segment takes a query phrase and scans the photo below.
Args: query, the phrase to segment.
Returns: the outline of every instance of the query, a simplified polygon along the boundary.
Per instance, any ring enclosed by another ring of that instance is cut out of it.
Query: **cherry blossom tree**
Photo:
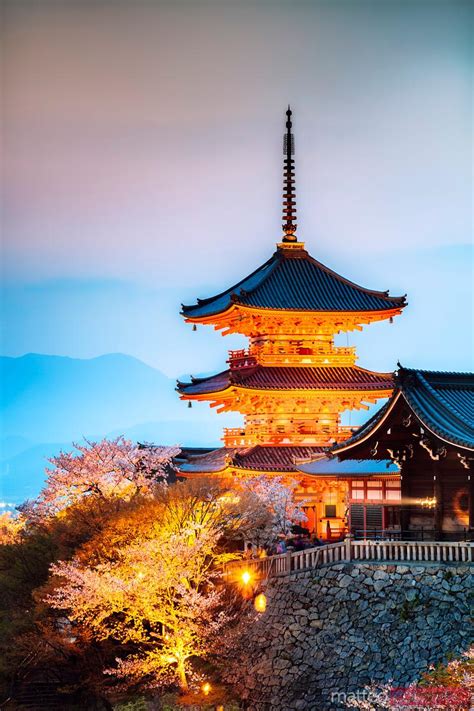
[[[49,460],[53,467],[45,469],[47,476],[45,485],[37,500],[23,509],[29,517],[47,517],[55,516],[69,507],[88,498],[107,500],[114,499],[129,500],[138,495],[150,495],[158,479],[165,480],[167,475],[166,470],[172,459],[180,450],[176,447],[143,447],[121,437],[114,440],[103,439],[99,442],[86,441],[85,444],[74,444],[76,451],[63,452]]]
[[[281,477],[271,477],[267,475],[262,475],[254,478],[243,479],[236,483],[237,491],[241,492],[247,499],[242,507],[244,513],[246,512],[249,525],[246,528],[246,538],[250,543],[262,547],[269,547],[277,540],[280,535],[287,535],[294,524],[300,524],[307,521],[306,515],[302,509],[302,503],[295,503],[294,494],[298,482],[285,480]],[[253,499],[253,506],[249,499]]]
[[[14,512],[8,511],[0,513],[0,545],[9,545],[17,543],[20,539],[20,534],[25,525],[25,520],[23,516]]]
[[[444,665],[432,666],[429,671],[424,673],[420,681],[412,683],[404,687],[397,686],[390,682],[383,684],[374,683],[357,692],[347,695],[346,704],[348,708],[355,708],[361,711],[395,711],[401,708],[417,708],[436,709],[440,711],[463,711],[471,707],[472,695],[474,688],[472,669],[474,657],[474,647],[472,647],[459,658],[452,660]]]
[[[90,636],[99,642],[109,639],[130,653],[119,654],[115,666],[107,671],[129,685],[139,682],[152,686],[163,685],[176,678],[182,690],[187,690],[191,658],[205,657],[211,653],[213,641],[231,618],[225,604],[226,589],[219,585],[221,564],[233,557],[222,549],[221,540],[228,527],[235,528],[235,516],[222,498],[222,488],[205,482],[177,483],[159,492],[155,499],[135,509],[122,512],[118,520],[85,545],[71,561],[63,561],[52,566],[52,587],[44,596],[45,602],[68,618],[76,636]]]

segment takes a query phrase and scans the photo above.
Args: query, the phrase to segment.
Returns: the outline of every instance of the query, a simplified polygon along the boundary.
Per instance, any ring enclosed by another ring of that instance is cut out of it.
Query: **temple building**
[[[395,387],[391,398],[371,419],[344,442],[334,445],[330,452],[334,459],[316,459],[300,466],[301,473],[314,477],[325,477],[329,471],[347,481],[349,486],[349,524],[354,534],[369,536],[385,534],[398,530],[402,538],[470,538],[474,529],[474,374],[423,371],[399,367],[395,380]],[[393,476],[397,468],[400,474]],[[396,494],[397,479],[399,488]]]
[[[207,401],[220,412],[237,411],[243,415],[242,427],[223,430],[223,447],[213,450],[184,450],[177,463],[183,475],[254,476],[264,473],[297,478],[301,483],[298,495],[307,501],[308,527],[325,536],[329,527],[342,528],[347,507],[347,483],[331,475],[327,478],[304,476],[297,470],[296,461],[323,455],[324,448],[343,442],[353,433],[341,424],[341,413],[365,407],[391,395],[394,386],[392,373],[378,373],[356,365],[356,348],[335,346],[336,334],[362,329],[364,325],[398,316],[406,304],[405,297],[394,297],[385,292],[369,290],[346,279],[311,257],[297,237],[293,134],[290,109],[288,109],[284,145],[283,235],[270,259],[238,283],[218,294],[181,308],[186,322],[194,325],[211,325],[223,335],[238,333],[248,338],[248,348],[229,352],[228,368],[213,376],[177,383],[181,399],[189,401]]]

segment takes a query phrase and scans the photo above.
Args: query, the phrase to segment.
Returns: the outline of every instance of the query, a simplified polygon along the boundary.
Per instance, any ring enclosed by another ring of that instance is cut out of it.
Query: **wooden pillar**
[[[437,461],[435,461],[433,468],[433,488],[436,501],[434,512],[434,525],[436,537],[441,537],[443,520],[443,491],[441,477]]]
[[[474,467],[471,461],[468,476],[468,500],[469,522],[469,529],[472,530],[474,529]]]
[[[402,532],[408,530],[410,519],[410,504],[408,503],[410,499],[410,483],[406,466],[403,462],[400,467],[401,487],[401,496],[400,519],[400,527]]]

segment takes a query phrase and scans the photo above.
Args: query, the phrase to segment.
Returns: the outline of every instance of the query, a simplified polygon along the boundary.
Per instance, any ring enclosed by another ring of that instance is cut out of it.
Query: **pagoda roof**
[[[399,466],[388,459],[376,460],[378,459],[350,460],[340,461],[336,458],[322,457],[322,458],[298,465],[298,471],[308,475],[324,477],[331,476],[344,478],[356,476],[393,475],[398,475],[400,471]]]
[[[248,276],[222,293],[206,299],[198,299],[196,305],[182,305],[182,314],[188,319],[197,320],[225,312],[234,304],[260,309],[292,310],[322,312],[355,312],[390,311],[403,308],[406,304],[406,296],[390,297],[387,291],[383,292],[370,290],[360,286],[339,275],[309,255],[302,245],[297,249],[287,248],[281,244],[271,258]]]
[[[336,366],[322,367],[311,367],[307,366],[295,367],[262,366],[258,364],[253,367],[237,369],[229,369],[213,376],[201,378],[194,378],[188,383],[178,381],[178,391],[183,395],[203,395],[221,392],[232,386],[258,390],[354,390],[359,391],[392,389],[394,385],[393,373],[378,373],[355,366],[341,367]]]
[[[396,386],[390,400],[350,438],[343,443],[335,445],[331,451],[337,454],[349,454],[349,450],[357,444],[376,434],[380,427],[387,421],[395,407],[396,403],[402,399],[424,428],[428,430],[444,442],[474,451],[474,373],[438,372],[404,368],[400,367],[395,379]]]
[[[220,472],[229,467],[237,469],[246,470],[281,472],[296,472],[295,460],[309,459],[323,452],[323,447],[285,446],[268,446],[258,445],[253,447],[243,448],[220,448],[197,454],[190,450],[185,449],[174,459],[182,474],[210,474]]]

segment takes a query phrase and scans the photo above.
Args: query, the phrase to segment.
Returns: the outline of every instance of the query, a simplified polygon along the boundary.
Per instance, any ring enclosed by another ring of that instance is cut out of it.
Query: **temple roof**
[[[445,442],[469,449],[474,449],[474,373],[437,372],[411,369],[400,367],[395,380],[396,387],[389,401],[364,425],[349,439],[343,443],[334,446],[331,451],[336,454],[346,452],[358,443],[375,434],[382,424],[387,421],[397,402],[402,399],[424,427]]]
[[[181,472],[186,473],[214,473],[222,471],[226,468],[228,462],[236,450],[231,448],[222,448],[199,451],[184,448],[178,456],[174,460]]]
[[[319,476],[323,477],[332,476],[344,478],[354,476],[393,475],[398,475],[400,470],[398,466],[390,460],[350,460],[340,461],[336,458],[323,457],[310,462],[298,465],[298,471],[313,476]]]
[[[278,471],[287,472],[296,471],[295,461],[310,458],[325,451],[323,447],[293,446],[269,446],[258,445],[243,452],[238,451],[233,458],[232,465],[238,469],[250,469],[264,471]]]
[[[392,297],[386,292],[373,291],[360,286],[339,275],[310,256],[303,248],[291,249],[280,246],[270,259],[244,279],[220,294],[210,298],[199,300],[196,305],[182,306],[182,313],[185,317],[193,320],[215,315],[224,312],[234,304],[261,309],[292,310],[323,312],[348,312],[389,311],[402,308],[406,305],[405,296]]]
[[[296,472],[295,460],[309,459],[324,451],[322,447],[286,446],[258,446],[243,448],[221,448],[197,454],[190,450],[183,449],[181,454],[174,460],[183,474],[197,474],[216,473],[230,467],[237,469],[248,469],[260,471]]]
[[[378,373],[355,366],[345,367],[310,367],[306,366],[298,367],[279,367],[256,365],[255,367],[236,369],[229,369],[218,374],[203,378],[193,378],[191,383],[178,382],[178,391],[184,395],[201,395],[221,392],[232,386],[258,390],[354,390],[358,391],[377,390],[389,390],[393,388],[394,382],[392,373]]]

